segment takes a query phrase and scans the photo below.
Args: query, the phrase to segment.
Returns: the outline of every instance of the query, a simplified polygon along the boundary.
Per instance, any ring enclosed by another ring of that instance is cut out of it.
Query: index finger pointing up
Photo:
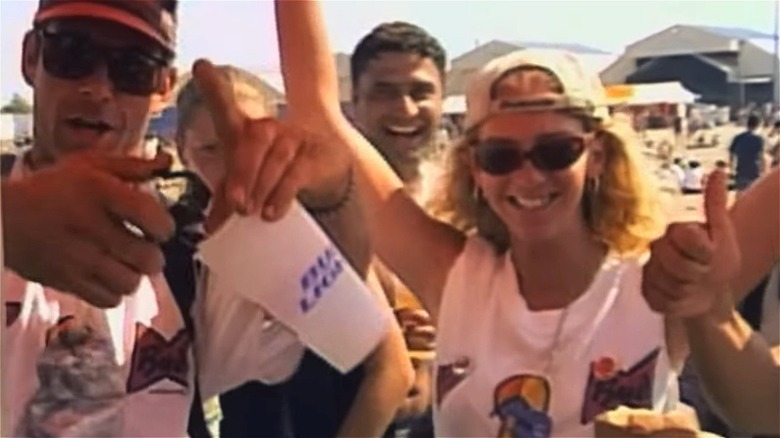
[[[200,59],[195,62],[192,71],[194,80],[202,96],[204,103],[210,114],[218,137],[223,142],[230,152],[234,150],[244,123],[244,117],[238,107],[232,87],[229,81],[222,71],[221,71],[209,61],[204,59]]]

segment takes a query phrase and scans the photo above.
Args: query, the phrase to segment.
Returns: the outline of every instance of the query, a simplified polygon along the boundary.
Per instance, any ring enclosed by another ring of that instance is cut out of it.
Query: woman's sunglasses
[[[492,175],[506,175],[521,168],[526,161],[530,161],[537,170],[544,171],[558,171],[568,168],[581,157],[585,149],[585,138],[575,136],[567,137],[554,137],[538,139],[528,151],[523,151],[521,144],[515,140],[506,138],[489,138],[476,145],[474,155],[477,166],[485,172]]]
[[[94,74],[101,64],[106,65],[109,78],[118,92],[139,96],[148,96],[157,91],[161,78],[162,70],[167,64],[163,55],[154,53],[154,51],[137,48],[120,48],[101,46],[86,35],[68,31],[55,31],[48,29],[39,29],[42,46],[42,64],[47,73],[60,79],[71,80],[79,80]]]

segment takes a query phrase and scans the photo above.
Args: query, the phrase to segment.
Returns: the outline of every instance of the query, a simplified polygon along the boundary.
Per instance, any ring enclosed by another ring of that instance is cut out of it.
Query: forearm
[[[713,406],[730,424],[741,432],[755,434],[780,434],[780,424],[777,413],[780,409],[780,396],[777,389],[780,385],[780,368],[777,357],[772,355],[769,347],[761,336],[753,332],[746,322],[734,311],[726,318],[710,315],[685,322],[691,350],[691,357],[708,399]]]
[[[365,278],[372,258],[371,243],[368,231],[365,225],[364,214],[361,200],[355,193],[353,175],[348,175],[340,197],[336,202],[342,205],[333,211],[320,214],[313,211],[314,218],[361,277]]]
[[[338,436],[381,437],[394,418],[398,408],[403,402],[409,389],[413,383],[414,375],[400,328],[393,318],[388,318],[388,332],[383,341],[364,363],[365,374],[349,412],[340,429]],[[370,271],[367,281],[377,300],[388,305],[374,271]]]
[[[774,169],[755,183],[738,197],[730,210],[730,214],[742,256],[741,268],[733,284],[734,302],[740,302],[771,269],[779,261],[780,247],[780,210],[777,205],[780,194],[780,169]]]
[[[398,409],[405,400],[413,379],[413,371],[405,354],[381,354],[382,349],[387,349],[388,345],[383,345],[378,348],[377,353],[366,364],[366,373],[348,414],[340,428],[338,436],[343,437],[381,437],[394,418]],[[405,353],[402,345],[400,351],[396,346],[388,349]],[[398,342],[396,340],[386,339],[383,344]]]

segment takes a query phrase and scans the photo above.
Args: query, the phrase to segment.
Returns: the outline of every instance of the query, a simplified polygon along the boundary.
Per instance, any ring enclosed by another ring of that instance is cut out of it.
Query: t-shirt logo
[[[610,357],[603,357],[591,363],[590,368],[590,373],[586,387],[581,415],[581,424],[585,425],[593,421],[595,417],[602,413],[616,408],[622,405],[628,407],[638,409],[652,409],[652,401],[654,378],[657,360],[661,350],[658,347],[626,371],[618,369],[616,361]]]
[[[494,410],[492,414],[500,419],[501,423],[498,434],[498,438],[547,438],[551,436],[552,426],[552,421],[548,413],[550,401],[550,386],[548,380],[539,376],[525,374],[512,376],[504,380],[496,386],[494,393]]]
[[[140,391],[166,379],[181,386],[179,393],[189,386],[189,348],[191,344],[191,337],[185,328],[181,330],[168,341],[153,328],[145,326],[139,323],[136,327],[136,341],[131,360],[131,367],[127,383],[127,393],[129,394]]]

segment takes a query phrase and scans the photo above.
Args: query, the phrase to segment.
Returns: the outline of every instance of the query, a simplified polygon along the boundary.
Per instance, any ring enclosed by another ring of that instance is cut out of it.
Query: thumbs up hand
[[[706,223],[673,223],[667,229],[666,234],[651,245],[651,256],[644,268],[642,289],[644,296],[652,310],[671,316],[690,318],[720,309],[723,303],[731,303],[730,283],[735,277],[740,267],[741,257],[727,207],[726,174],[717,170],[708,180],[704,195]]]

